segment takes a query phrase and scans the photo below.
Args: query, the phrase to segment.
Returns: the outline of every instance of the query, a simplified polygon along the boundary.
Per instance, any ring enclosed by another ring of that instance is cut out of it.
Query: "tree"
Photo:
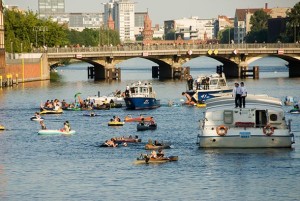
[[[219,40],[221,44],[227,44],[231,43],[230,41],[234,39],[234,28],[228,28],[223,30],[222,30],[218,32],[218,40]],[[230,37],[229,35],[230,32]]]
[[[294,42],[298,40],[299,40],[300,24],[300,2],[299,2],[295,4],[295,5],[291,10],[287,12],[287,19],[288,17],[286,36],[287,37],[289,42]]]
[[[268,27],[268,19],[272,18],[271,17],[271,16],[261,9],[255,12],[254,13],[251,17],[250,20],[251,27],[251,31],[247,34],[246,38],[246,42],[251,43],[256,42],[263,43],[261,42],[266,42],[268,38],[267,39]]]

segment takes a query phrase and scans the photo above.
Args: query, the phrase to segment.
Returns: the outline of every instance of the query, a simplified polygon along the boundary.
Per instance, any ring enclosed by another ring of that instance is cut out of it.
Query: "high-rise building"
[[[119,31],[120,39],[123,42],[130,42],[135,41],[134,29],[135,25],[135,3],[130,0],[118,0],[120,1],[114,3],[114,13],[113,11],[114,16],[113,18],[115,21],[115,29]]]
[[[65,12],[65,0],[38,0],[38,4],[39,16],[41,18],[46,18],[50,17],[55,16],[58,14],[66,13]]]
[[[111,14],[113,21],[116,21],[114,12],[115,11],[114,8],[115,0],[111,0],[107,3],[103,3],[104,7],[103,18],[104,26],[107,27],[108,23],[107,25],[109,18]]]

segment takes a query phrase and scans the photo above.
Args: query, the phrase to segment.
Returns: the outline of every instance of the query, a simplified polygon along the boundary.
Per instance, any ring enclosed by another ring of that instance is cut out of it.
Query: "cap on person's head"
[[[239,84],[244,84],[244,82],[242,82]]]

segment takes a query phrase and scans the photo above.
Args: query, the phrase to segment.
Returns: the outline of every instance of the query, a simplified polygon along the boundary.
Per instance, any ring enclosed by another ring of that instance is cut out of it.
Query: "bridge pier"
[[[300,77],[300,69],[299,65],[300,67],[300,62],[298,61],[299,62],[295,61],[289,61],[289,64],[287,66],[289,69],[289,77],[292,78],[296,77]]]

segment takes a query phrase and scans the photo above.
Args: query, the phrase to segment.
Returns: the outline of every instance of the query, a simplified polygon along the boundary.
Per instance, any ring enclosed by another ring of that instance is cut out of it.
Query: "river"
[[[74,94],[80,92],[82,98],[99,93],[104,96],[117,89],[124,90],[126,85],[138,80],[148,80],[152,82],[155,90],[162,103],[172,100],[178,102],[183,98],[180,93],[186,89],[186,81],[176,80],[161,81],[151,78],[151,64],[143,60],[130,60],[126,65],[122,66],[122,81],[95,81],[87,79],[87,64],[74,64],[58,69],[59,80],[54,81],[30,82],[13,87],[0,89],[0,123],[8,129],[0,132],[0,200],[141,200],[278,200],[299,200],[300,154],[299,124],[300,120],[300,115],[286,113],[287,119],[292,119],[292,128],[295,132],[295,143],[291,149],[199,149],[196,144],[196,138],[199,131],[199,121],[203,116],[205,109],[190,107],[161,107],[155,110],[137,111],[130,111],[118,108],[105,111],[97,111],[100,116],[92,118],[83,117],[84,111],[66,111],[61,115],[49,115],[44,117],[48,129],[57,129],[62,127],[65,120],[69,120],[72,127],[77,133],[71,137],[61,136],[42,136],[36,135],[41,126],[36,122],[30,121],[30,117],[38,110],[41,102],[57,98],[61,100],[74,101]],[[284,66],[284,62],[268,58],[253,65],[260,65],[260,80],[246,79],[244,81],[249,93],[260,94],[266,94],[282,99],[289,94],[300,100],[300,78],[288,78],[288,69]],[[142,153],[146,153],[144,146],[149,138],[170,141],[174,147],[165,151],[166,155],[178,155],[180,161],[156,165],[133,165],[134,159]],[[112,116],[117,115],[123,118],[129,113],[135,116],[142,114],[154,116],[158,124],[158,129],[154,131],[136,132],[136,123],[126,123],[123,127],[117,128],[108,127],[107,123]],[[142,143],[126,147],[112,148],[99,148],[100,144],[111,137],[125,135],[137,135],[142,138]],[[206,59],[190,62],[191,74],[195,77],[199,74],[209,74],[215,72],[216,62]],[[241,79],[228,79],[229,86]],[[284,106],[285,111],[289,111],[292,107]],[[144,67],[137,68],[138,64]]]

